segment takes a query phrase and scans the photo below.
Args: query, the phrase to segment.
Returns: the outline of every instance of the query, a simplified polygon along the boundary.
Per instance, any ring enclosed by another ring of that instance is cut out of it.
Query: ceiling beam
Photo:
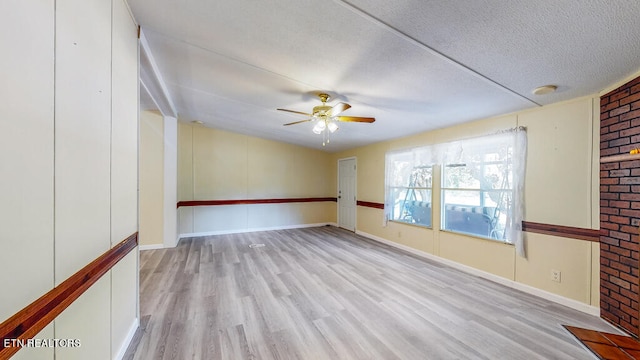
[[[143,30],[140,31],[140,79],[141,85],[147,92],[157,106],[162,115],[177,118],[178,116],[177,111],[168,91],[162,76],[158,68]]]

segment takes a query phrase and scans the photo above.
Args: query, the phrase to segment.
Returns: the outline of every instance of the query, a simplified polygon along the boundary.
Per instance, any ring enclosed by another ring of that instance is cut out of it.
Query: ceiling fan
[[[309,116],[309,119],[283,124],[287,126],[307,122],[316,121],[316,124],[313,129],[313,132],[317,134],[323,134],[323,146],[330,141],[329,135],[339,129],[338,128],[337,122],[354,122],[373,123],[376,118],[368,117],[340,116],[338,115],[351,107],[349,104],[341,102],[333,106],[326,105],[326,102],[330,99],[330,95],[323,93],[319,93],[318,96],[323,104],[313,108],[311,114],[294,110],[282,109],[276,109],[278,110]]]

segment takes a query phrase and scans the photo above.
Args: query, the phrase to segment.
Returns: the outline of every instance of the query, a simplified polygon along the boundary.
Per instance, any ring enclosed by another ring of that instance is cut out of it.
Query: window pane
[[[432,225],[431,218],[432,211],[431,200],[432,190],[428,189],[402,188],[403,189],[393,189],[392,193],[394,198],[392,214],[392,219],[398,221],[421,225],[430,227]]]
[[[474,165],[462,164],[451,164],[443,166],[443,187],[448,188],[476,189],[480,189],[479,170]]]
[[[443,197],[442,228],[446,230],[454,231],[496,239],[504,240],[506,223],[512,199],[512,191],[475,191],[443,190]]]

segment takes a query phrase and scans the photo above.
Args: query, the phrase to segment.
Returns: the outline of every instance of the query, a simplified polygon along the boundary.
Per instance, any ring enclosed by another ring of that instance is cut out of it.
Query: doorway
[[[356,179],[357,171],[356,158],[338,159],[338,226],[347,230],[354,231],[355,233],[356,225]]]

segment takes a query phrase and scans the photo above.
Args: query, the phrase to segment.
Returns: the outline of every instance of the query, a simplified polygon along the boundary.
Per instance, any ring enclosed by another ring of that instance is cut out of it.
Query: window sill
[[[412,223],[395,220],[389,220],[389,222],[411,226],[421,228],[423,229],[434,230],[432,225],[430,226],[423,225],[416,223]]]

